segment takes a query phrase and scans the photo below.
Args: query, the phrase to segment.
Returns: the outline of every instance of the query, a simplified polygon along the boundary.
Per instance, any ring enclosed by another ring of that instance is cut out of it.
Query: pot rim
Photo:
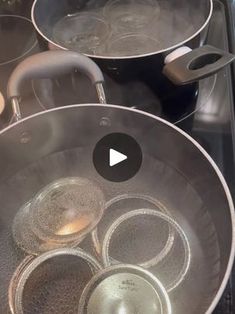
[[[231,273],[235,256],[235,211],[232,197],[230,191],[223,175],[219,168],[215,162],[200,144],[188,134],[178,127],[165,120],[161,118],[145,112],[136,109],[124,107],[119,105],[99,104],[91,103],[89,104],[78,104],[65,106],[51,109],[37,113],[20,120],[0,131],[0,136],[17,126],[18,124],[22,124],[29,119],[44,115],[48,113],[56,111],[82,107],[84,108],[89,107],[113,109],[117,109],[125,111],[129,111],[143,115],[160,122],[171,128],[179,133],[196,147],[208,161],[213,168],[221,183],[223,187],[226,196],[230,211],[231,227],[231,245],[230,254],[227,265],[227,268],[221,284],[214,298],[205,314],[211,314],[214,310],[222,296],[225,289]]]
[[[190,41],[199,35],[206,27],[209,23],[213,13],[213,0],[208,0],[210,4],[210,7],[208,16],[206,20],[202,26],[193,35],[181,42],[168,48],[153,52],[139,55],[125,56],[120,57],[104,56],[100,56],[87,54],[83,54],[86,56],[92,58],[104,60],[120,60],[139,59],[139,58],[151,56],[163,53],[171,52],[171,51],[176,49]],[[56,43],[52,40],[45,36],[43,32],[38,26],[35,20],[35,9],[36,5],[39,0],[34,0],[31,11],[31,19],[35,29],[47,42],[60,49],[65,50],[70,50]]]

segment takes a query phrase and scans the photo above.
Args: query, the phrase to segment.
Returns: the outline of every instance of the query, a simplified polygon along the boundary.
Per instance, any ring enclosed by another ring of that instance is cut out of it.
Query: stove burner
[[[188,86],[178,87],[173,86],[167,80],[162,84],[158,86],[154,86],[149,82],[145,80],[131,80],[123,84],[118,83],[105,74],[106,88],[108,103],[112,104],[121,105],[141,110],[163,118],[177,125],[193,115],[206,104],[212,93],[217,79],[216,75],[212,77],[205,79],[198,84],[193,84]],[[97,103],[97,97],[95,91],[91,86],[86,77],[77,73],[52,80],[46,79],[33,81],[32,85],[35,96],[40,105],[44,110],[50,108],[64,106],[72,104],[93,103]]]
[[[196,98],[196,104],[194,108],[189,106],[188,107],[182,115],[181,117],[177,116],[179,117],[174,121],[170,121],[175,124],[179,124],[196,113],[202,108],[206,105],[211,96],[217,81],[217,75],[213,75],[215,76],[210,77],[199,82]],[[166,118],[168,121],[167,117]]]
[[[0,15],[0,41],[1,45],[0,54],[0,66],[8,64],[21,58],[25,56],[37,45],[37,41],[33,26],[33,25],[29,19],[25,17],[17,15]]]

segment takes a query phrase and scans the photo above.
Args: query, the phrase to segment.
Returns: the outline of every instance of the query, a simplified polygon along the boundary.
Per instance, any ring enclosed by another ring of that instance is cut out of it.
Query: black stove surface
[[[176,87],[166,84],[164,90],[157,90],[148,78],[141,77],[137,80],[123,83],[116,83],[109,76],[105,75],[107,96],[109,103],[122,104],[156,114],[179,126],[197,140],[207,151],[219,166],[227,181],[235,201],[235,134],[234,111],[234,81],[235,67],[228,67],[215,76],[204,80],[199,83],[184,87]],[[10,42],[12,46],[1,44],[0,49],[0,90],[6,98],[6,83],[12,70],[23,58],[40,50],[36,35],[31,24],[20,16],[29,17],[30,0],[12,0],[0,5],[0,35],[18,39],[17,44],[18,57],[11,54],[14,47],[14,41]],[[85,77],[76,74],[53,80],[42,80],[29,82],[24,85],[22,91],[22,114],[26,116],[45,109],[75,103],[97,103],[96,92]],[[233,0],[214,0],[215,7],[212,19],[210,23],[209,33],[206,43],[235,53],[235,5]],[[214,314],[228,314],[235,313],[235,269],[231,276],[225,292]],[[0,118],[0,127],[2,128],[7,125],[12,111],[8,107]],[[17,15],[13,19],[12,15]]]

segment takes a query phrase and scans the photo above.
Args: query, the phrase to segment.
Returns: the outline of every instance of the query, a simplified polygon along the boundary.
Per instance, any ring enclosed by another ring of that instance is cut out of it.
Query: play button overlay
[[[93,154],[93,162],[96,170],[101,176],[107,180],[114,182],[123,182],[128,180],[135,176],[139,170],[141,166],[142,162],[142,152],[140,147],[136,140],[132,137],[126,134],[122,133],[111,133],[102,138],[96,145]]]
[[[127,159],[128,157],[125,155],[113,149],[110,149],[109,152],[109,163],[110,167],[112,167]]]

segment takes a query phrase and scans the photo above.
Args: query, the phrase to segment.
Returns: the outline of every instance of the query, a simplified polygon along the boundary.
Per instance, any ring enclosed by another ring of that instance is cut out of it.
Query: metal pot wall
[[[53,180],[68,176],[70,172],[78,176],[84,176],[99,183],[108,199],[114,198],[121,194],[144,192],[166,205],[170,221],[176,220],[172,225],[179,225],[186,245],[182,251],[178,252],[176,247],[176,257],[173,261],[173,269],[167,269],[164,273],[171,279],[175,268],[182,255],[187,255],[187,262],[179,286],[167,290],[170,299],[167,313],[190,313],[194,314],[212,313],[222,295],[229,277],[233,262],[235,249],[234,236],[235,232],[233,203],[229,190],[221,173],[213,161],[199,144],[180,129],[161,119],[146,113],[113,105],[99,104],[88,104],[86,105],[75,105],[49,110],[24,119],[0,132],[1,160],[0,164],[1,176],[0,184],[1,206],[1,229],[0,244],[2,252],[0,259],[1,270],[3,277],[0,283],[1,291],[7,289],[15,269],[23,259],[19,248],[10,241],[12,224],[15,216],[22,204],[27,203],[42,186],[48,184]],[[57,51],[44,53],[30,57],[21,63],[13,73],[8,86],[8,94],[16,114],[16,120],[20,120],[19,102],[21,82],[26,79],[51,77],[69,72],[76,68],[89,76],[96,87],[100,101],[104,103],[105,99],[102,88],[103,76],[95,64],[90,60],[73,52]],[[114,183],[106,180],[97,173],[93,165],[92,156],[95,145],[104,136],[114,132],[125,133],[134,137],[141,146],[143,157],[141,169],[133,178],[125,182]],[[36,305],[41,314],[46,297],[44,293],[41,299],[25,305],[32,306]],[[7,299],[5,291],[1,295],[0,312],[7,312]],[[101,310],[104,298],[97,301]],[[62,296],[56,306],[64,304]],[[147,247],[146,242],[142,249],[144,254]],[[160,276],[161,272],[153,272],[154,276]],[[156,242],[156,235],[152,233],[152,239]],[[116,303],[110,308],[112,314]],[[156,216],[167,217],[161,213]],[[130,304],[126,303],[127,309],[130,309]],[[165,230],[172,231],[172,226]],[[25,300],[20,300],[23,307]],[[120,246],[127,241],[121,241]],[[63,291],[69,291],[65,286]],[[31,290],[26,296],[30,297]],[[30,313],[34,312],[32,307]]]
[[[106,7],[110,7],[110,2],[113,9],[107,12],[112,18],[115,13],[117,8],[112,3],[116,4],[119,0],[101,1],[79,1],[63,0],[59,2],[55,0],[35,0],[32,9],[32,20],[41,37],[49,43],[49,47],[56,47],[60,49],[65,49],[74,50],[93,58],[103,71],[117,81],[122,83],[140,77],[146,77],[146,79],[152,79],[157,82],[164,79],[162,72],[175,84],[180,85],[194,82],[218,72],[222,68],[234,60],[234,56],[228,53],[209,46],[199,47],[206,37],[207,29],[213,10],[213,0],[201,1],[191,1],[179,0],[174,2],[170,1],[140,0],[123,0],[125,4],[134,3],[140,4],[151,2],[153,12],[157,6],[158,15],[149,19],[149,23],[154,25],[155,21],[161,21],[151,29],[151,34],[161,34],[155,38],[161,42],[161,45],[142,51],[145,45],[143,42],[140,51],[136,46],[137,52],[129,53],[100,53],[95,51],[91,52],[82,51],[74,46],[57,40],[54,35],[54,30],[56,26],[64,18],[69,17],[76,18],[77,14],[94,14],[94,10],[107,11]],[[117,29],[111,32],[121,32],[119,28],[121,21],[120,15],[118,18]],[[66,37],[68,30],[73,26],[62,29],[62,36]],[[127,38],[131,37],[137,28],[132,27],[132,33],[127,31]],[[127,18],[133,19],[132,10]],[[170,16],[166,23],[163,16]],[[167,24],[171,24],[168,30],[164,28]],[[110,24],[115,23],[115,14]],[[128,40],[125,41],[124,50],[128,44]],[[112,41],[108,37],[107,44]],[[195,50],[190,52],[190,48]],[[179,15],[181,19],[177,20]],[[167,36],[167,40],[163,39]]]

